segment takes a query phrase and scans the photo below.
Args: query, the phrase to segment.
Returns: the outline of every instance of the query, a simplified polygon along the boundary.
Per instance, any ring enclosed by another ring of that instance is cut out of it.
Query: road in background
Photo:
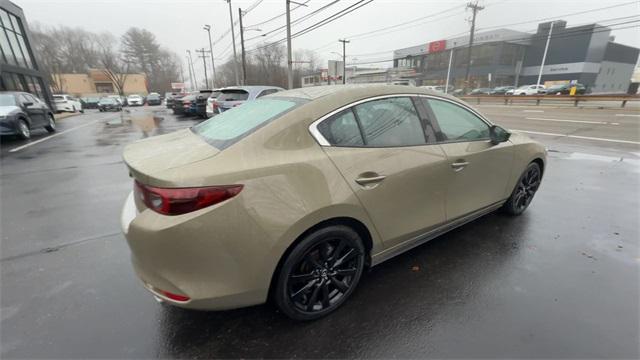
[[[638,358],[639,272],[640,146],[630,143],[531,134],[549,148],[549,161],[541,188],[526,214],[514,218],[498,213],[488,215],[370,270],[350,300],[331,316],[310,323],[293,323],[269,305],[223,312],[190,311],[160,305],[142,288],[129,263],[129,251],[119,227],[120,209],[133,184],[121,159],[122,147],[133,141],[191,126],[199,121],[188,118],[176,118],[161,107],[133,109],[122,125],[118,114],[90,112],[60,121],[58,131],[72,130],[51,139],[45,132],[35,133],[32,141],[45,140],[13,152],[27,142],[3,138],[0,148],[1,290],[2,357],[54,358],[251,357],[311,358],[328,357],[513,357]],[[505,127],[541,133],[567,134],[639,142],[639,114],[631,111],[479,106],[481,111]],[[529,118],[589,121],[593,123],[535,120]]]

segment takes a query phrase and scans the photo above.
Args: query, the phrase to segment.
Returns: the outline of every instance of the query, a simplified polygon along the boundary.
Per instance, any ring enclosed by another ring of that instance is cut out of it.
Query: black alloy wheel
[[[505,210],[512,215],[520,215],[528,207],[540,185],[541,181],[541,171],[540,166],[536,163],[530,163],[520,178],[511,196],[505,204]]]
[[[22,119],[20,119],[17,124],[18,134],[21,139],[26,140],[30,138],[31,136],[29,125],[26,120]]]
[[[364,266],[364,248],[358,234],[352,229],[343,225],[336,225],[323,228],[308,235],[296,246],[287,258],[280,272],[275,296],[277,305],[288,316],[297,320],[313,320],[326,315],[338,308],[352,293],[360,280]]]

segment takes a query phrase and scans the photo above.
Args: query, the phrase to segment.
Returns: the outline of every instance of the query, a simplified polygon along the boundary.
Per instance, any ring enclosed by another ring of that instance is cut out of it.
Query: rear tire
[[[357,232],[345,225],[332,225],[315,231],[304,237],[293,249],[286,258],[277,276],[276,288],[273,294],[275,302],[282,312],[292,319],[304,321],[317,319],[327,315],[342,305],[354,291],[361,277],[364,267],[365,250],[361,239]]]
[[[56,124],[53,115],[48,115],[49,119],[48,125],[46,127],[45,125],[45,130],[46,130],[50,133],[52,133],[56,131]]]
[[[536,162],[532,162],[527,167],[519,179],[514,190],[508,200],[503,206],[505,212],[511,215],[520,215],[527,209],[540,185],[541,182],[542,174],[540,167]]]

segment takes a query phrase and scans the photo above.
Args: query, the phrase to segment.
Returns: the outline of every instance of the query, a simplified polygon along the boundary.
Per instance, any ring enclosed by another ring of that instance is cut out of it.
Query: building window
[[[23,29],[19,19],[14,15],[7,12],[3,9],[0,9],[0,47],[2,50],[3,59],[7,64],[28,68],[34,68],[30,53],[23,35]]]

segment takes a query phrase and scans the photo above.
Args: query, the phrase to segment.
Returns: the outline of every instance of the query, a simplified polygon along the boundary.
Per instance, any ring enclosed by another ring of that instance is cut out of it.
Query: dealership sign
[[[183,89],[185,88],[185,84],[183,83],[171,83],[171,88],[173,89],[180,90],[178,89]]]
[[[429,43],[428,45],[429,53],[434,53],[444,51],[446,47],[446,40],[440,40],[438,41],[434,41]]]

